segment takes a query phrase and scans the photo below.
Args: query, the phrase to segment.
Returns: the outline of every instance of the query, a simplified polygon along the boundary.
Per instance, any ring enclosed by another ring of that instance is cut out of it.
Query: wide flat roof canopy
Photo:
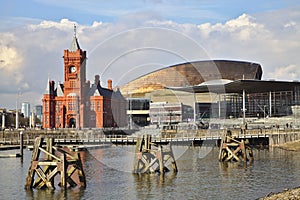
[[[290,91],[294,90],[295,87],[300,87],[300,82],[293,81],[289,81],[257,80],[236,80],[238,81],[233,81],[228,83],[222,84],[202,84],[193,86],[183,87],[166,87],[167,89],[197,93],[206,93],[210,92],[215,93],[242,93],[244,89],[247,93],[258,93],[286,91]]]

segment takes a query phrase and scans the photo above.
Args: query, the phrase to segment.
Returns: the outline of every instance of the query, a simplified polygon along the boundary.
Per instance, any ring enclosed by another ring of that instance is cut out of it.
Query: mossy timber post
[[[219,161],[222,162],[235,161],[242,162],[242,161],[246,162],[248,161],[253,162],[253,154],[252,150],[243,139],[240,141],[232,137],[231,131],[229,129],[225,135],[224,133],[221,139],[219,155]],[[249,158],[247,157],[247,153],[248,151]]]
[[[26,178],[25,189],[45,189],[43,188],[55,189],[54,184],[55,175],[60,174],[60,182],[58,185],[64,189],[71,187],[79,186],[85,188],[86,184],[85,176],[82,165],[79,152],[72,152],[66,148],[62,148],[54,146],[54,138],[46,138],[46,148],[43,148],[44,137],[36,137],[34,147],[32,154],[32,160]],[[41,152],[45,153],[44,154],[44,159],[40,159]]]
[[[163,174],[166,172],[171,171],[166,167],[167,163],[170,159],[171,165],[174,173],[177,173],[178,171],[176,163],[170,143],[167,145],[163,147],[162,145],[151,142],[151,136],[149,135],[145,135],[142,137],[137,138],[137,140],[135,152],[133,171],[133,173],[153,173],[157,172],[161,174]]]

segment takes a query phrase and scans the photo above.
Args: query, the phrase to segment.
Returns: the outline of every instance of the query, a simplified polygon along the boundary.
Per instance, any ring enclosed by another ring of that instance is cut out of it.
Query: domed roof
[[[135,96],[143,96],[143,94],[153,92],[151,91],[162,89],[166,87],[184,87],[198,85],[204,83],[212,83],[217,80],[227,81],[233,81],[245,79],[250,80],[261,80],[262,74],[262,69],[260,64],[249,62],[241,61],[219,60],[207,60],[205,61],[197,61],[184,63],[171,66],[150,73],[140,77],[126,84],[122,87],[120,89],[123,95],[130,94],[138,94]]]

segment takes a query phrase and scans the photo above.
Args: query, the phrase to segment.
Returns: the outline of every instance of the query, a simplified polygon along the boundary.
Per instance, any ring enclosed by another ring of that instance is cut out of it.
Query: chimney
[[[99,75],[95,75],[95,79],[94,84],[98,86],[100,86],[100,76]]]
[[[107,81],[108,85],[108,89],[111,90],[112,90],[112,80],[110,79]]]
[[[50,89],[49,87],[50,91],[49,90],[50,93],[48,94],[54,94],[55,86],[55,82],[52,80],[51,79],[49,86],[50,84]]]

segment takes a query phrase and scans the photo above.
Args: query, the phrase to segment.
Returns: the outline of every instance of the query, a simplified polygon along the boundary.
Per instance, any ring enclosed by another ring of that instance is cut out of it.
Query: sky
[[[77,38],[82,49],[87,51],[87,79],[93,82],[95,75],[99,74],[101,78],[101,84],[106,87],[107,79],[113,79],[113,86],[121,86],[137,77],[161,68],[180,63],[197,60],[222,59],[247,61],[261,64],[263,71],[263,79],[298,81],[300,77],[300,0],[269,0],[263,1],[255,0],[251,1],[229,0],[225,1],[217,0],[133,0],[121,1],[113,0],[109,1],[95,0],[66,0],[62,1],[54,0],[11,0],[1,2],[0,17],[0,108],[14,109],[20,107],[20,102],[29,102],[33,106],[42,104],[41,98],[45,91],[48,79],[63,83],[63,51],[70,48],[75,26]]]

